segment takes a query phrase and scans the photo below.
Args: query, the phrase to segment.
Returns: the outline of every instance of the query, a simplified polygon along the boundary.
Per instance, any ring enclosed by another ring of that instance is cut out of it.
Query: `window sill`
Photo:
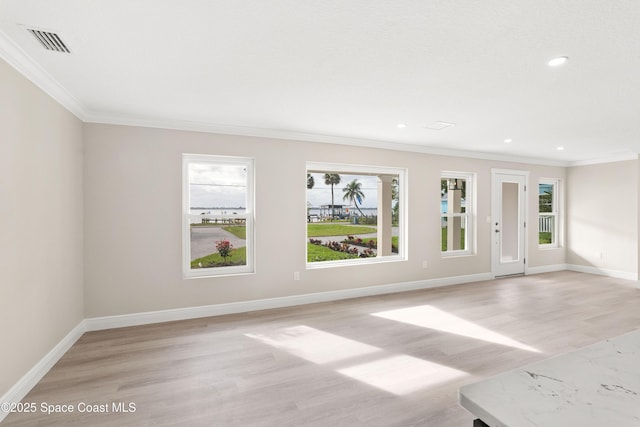
[[[227,277],[238,276],[255,275],[255,270],[244,270],[234,269],[234,271],[226,271],[217,273],[209,272],[210,271],[200,273],[198,272],[194,274],[193,272],[183,273],[183,280],[197,279],[210,278]]]
[[[441,252],[441,258],[457,258],[475,256],[476,254],[472,252],[468,251],[452,251],[448,252]]]
[[[551,250],[560,249],[562,248],[558,245],[539,245],[538,248],[540,250]]]
[[[376,264],[393,262],[406,261],[404,257],[398,255],[396,256],[391,256],[370,258],[366,258],[346,260],[327,261],[309,262],[306,263],[306,270],[329,268],[337,267],[369,265]]]

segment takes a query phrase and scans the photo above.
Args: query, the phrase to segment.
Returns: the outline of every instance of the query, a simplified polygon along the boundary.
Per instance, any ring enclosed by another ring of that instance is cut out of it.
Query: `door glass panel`
[[[501,243],[501,262],[512,262],[519,261],[519,232],[518,225],[519,221],[518,214],[519,197],[518,190],[518,183],[502,182],[502,225],[500,233]]]

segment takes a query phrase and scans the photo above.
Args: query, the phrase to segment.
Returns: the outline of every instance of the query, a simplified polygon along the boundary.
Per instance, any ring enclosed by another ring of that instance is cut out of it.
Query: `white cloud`
[[[209,208],[218,207],[229,208],[246,206],[246,186],[247,172],[245,166],[232,164],[228,165],[221,165],[202,163],[193,163],[189,165],[190,199],[190,203],[192,207],[205,207]]]

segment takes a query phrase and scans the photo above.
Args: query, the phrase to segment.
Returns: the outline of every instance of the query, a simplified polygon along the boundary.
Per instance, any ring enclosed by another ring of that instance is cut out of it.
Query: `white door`
[[[521,274],[525,274],[526,222],[526,188],[528,173],[523,171],[492,170],[492,221],[491,225],[492,243],[492,272],[494,277]]]

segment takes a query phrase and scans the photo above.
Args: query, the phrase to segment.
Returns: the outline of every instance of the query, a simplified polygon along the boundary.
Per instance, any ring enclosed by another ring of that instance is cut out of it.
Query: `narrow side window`
[[[473,243],[473,183],[472,174],[456,172],[442,172],[440,185],[441,239],[441,251],[443,255],[466,255],[472,253]]]
[[[538,200],[539,213],[538,218],[538,241],[540,247],[558,247],[558,180],[554,179],[541,179],[539,183]]]

